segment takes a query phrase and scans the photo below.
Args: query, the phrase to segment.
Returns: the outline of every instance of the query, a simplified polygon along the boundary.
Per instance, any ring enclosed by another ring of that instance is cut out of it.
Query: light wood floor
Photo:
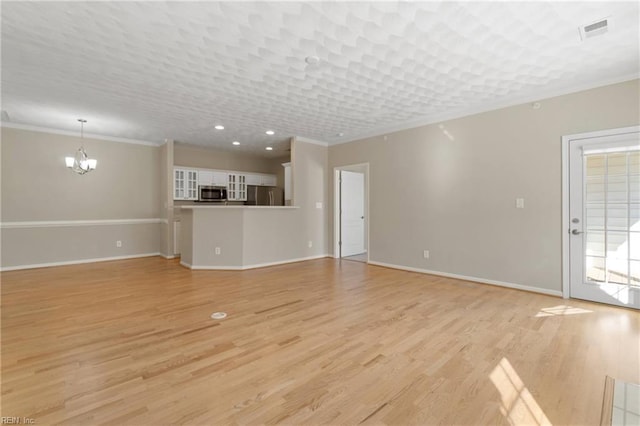
[[[27,416],[42,424],[60,423],[82,425],[112,424],[147,425],[174,424],[210,425],[237,424],[345,425],[354,424],[599,424],[605,376],[639,383],[640,312],[373,266],[327,259],[241,272],[190,271],[162,258],[141,259],[2,273],[2,416]],[[219,322],[209,318],[213,311],[227,311],[228,318]]]

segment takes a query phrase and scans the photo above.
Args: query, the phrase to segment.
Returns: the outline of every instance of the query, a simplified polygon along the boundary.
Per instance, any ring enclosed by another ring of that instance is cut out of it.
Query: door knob
[[[578,235],[583,233],[583,231],[579,231],[576,229],[574,229],[570,232],[574,235]]]

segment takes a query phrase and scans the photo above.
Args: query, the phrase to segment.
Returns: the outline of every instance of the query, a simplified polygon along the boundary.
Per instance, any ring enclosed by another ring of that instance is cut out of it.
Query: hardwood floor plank
[[[599,424],[605,375],[640,383],[640,314],[636,311],[351,262],[324,259],[246,271],[192,271],[159,257],[8,272],[2,273],[1,415],[34,417],[38,424],[107,424],[140,425],[173,424],[388,424]],[[208,316],[217,310],[229,313],[225,320],[213,320]]]

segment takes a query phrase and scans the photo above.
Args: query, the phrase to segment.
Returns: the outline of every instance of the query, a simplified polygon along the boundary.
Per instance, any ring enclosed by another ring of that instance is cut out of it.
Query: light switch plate
[[[323,203],[321,202],[316,202],[316,209],[322,209],[323,205]]]
[[[525,208],[524,207],[524,198],[516,198],[516,208],[521,209]]]

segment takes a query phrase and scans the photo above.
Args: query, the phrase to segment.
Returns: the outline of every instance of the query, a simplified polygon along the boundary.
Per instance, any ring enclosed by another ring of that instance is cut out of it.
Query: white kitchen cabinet
[[[217,171],[213,171],[212,182],[211,184],[215,186],[221,186],[226,187],[228,184],[228,173],[226,172]]]
[[[246,185],[271,186],[277,186],[277,175],[266,174],[252,173],[246,173]]]
[[[264,174],[266,175],[262,175],[262,182],[261,184],[265,186],[276,186],[277,184],[277,179],[276,175]]]
[[[198,177],[198,181],[199,185],[213,185],[214,176],[214,172],[212,171],[199,170]]]
[[[178,168],[174,168],[174,200],[198,200],[198,171],[196,170]]]
[[[249,173],[247,174],[246,175],[246,181],[247,185],[261,185],[262,183],[262,176],[259,174],[253,173]]]
[[[226,187],[228,182],[228,173],[226,172],[214,170],[198,170],[198,184],[203,185],[222,186]]]
[[[246,176],[245,174],[229,173],[228,175],[227,196],[229,201],[247,201],[247,189]]]

